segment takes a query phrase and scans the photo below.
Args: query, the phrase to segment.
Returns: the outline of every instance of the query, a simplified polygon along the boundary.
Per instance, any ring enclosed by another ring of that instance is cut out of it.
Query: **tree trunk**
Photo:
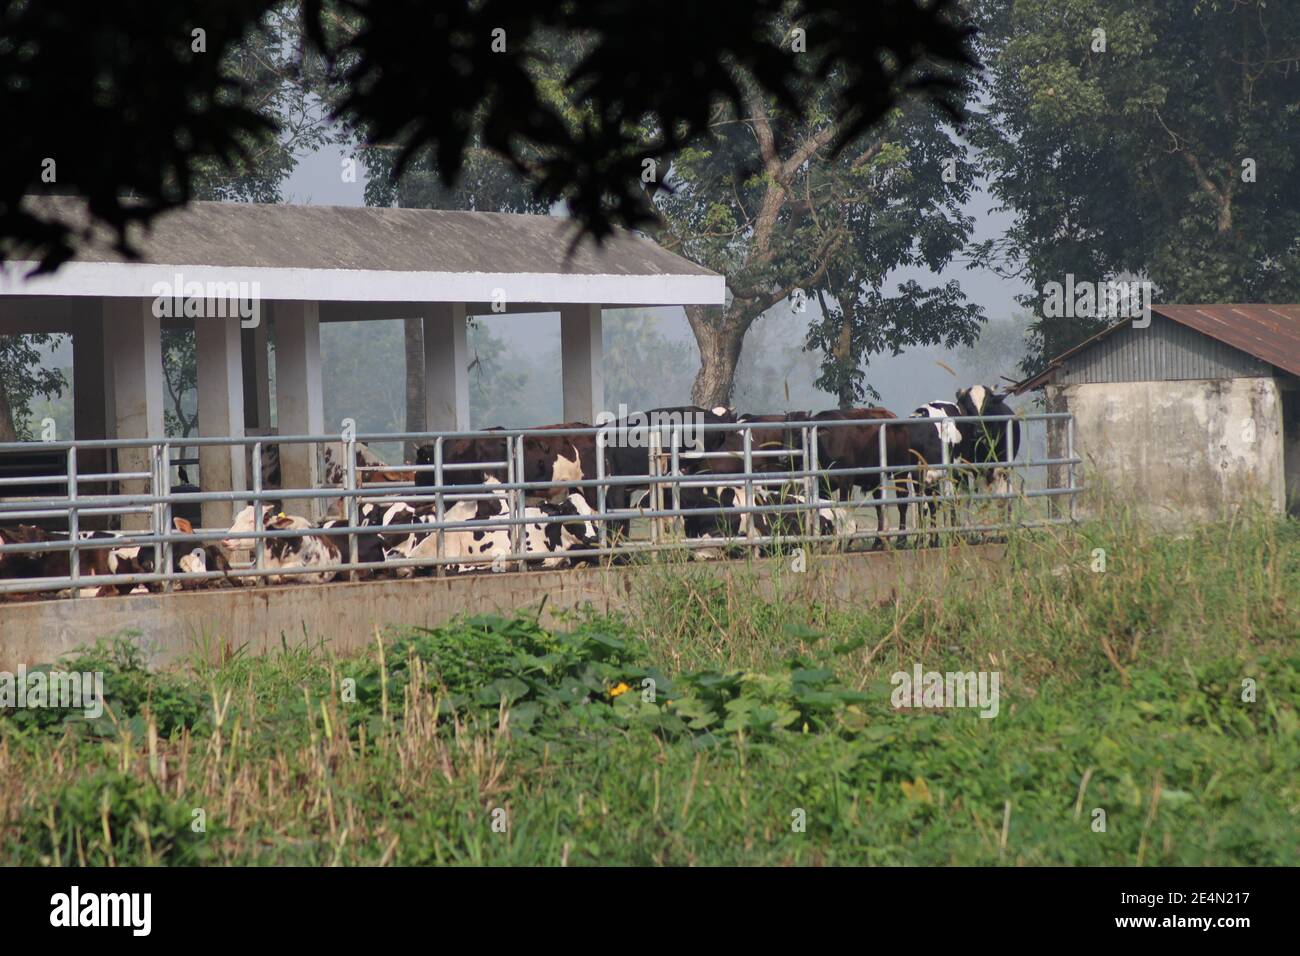
[[[3,382],[0,382],[0,443],[17,441],[16,429],[11,406]]]
[[[743,347],[744,335],[755,318],[729,309],[719,316],[707,306],[686,306],[685,312],[700,351],[701,365],[692,388],[692,402],[702,407],[711,408],[730,404],[734,390],[734,378]]]
[[[425,427],[425,380],[422,318],[404,319],[404,342],[406,386],[405,393],[406,410],[405,415],[405,431],[423,431]],[[409,441],[405,445],[404,453],[406,462],[414,462],[419,442]]]
[[[834,355],[835,360],[839,366],[842,381],[837,398],[840,410],[853,407],[856,399],[848,371],[852,356],[852,344],[853,318],[851,309],[845,305],[841,310],[841,329]]]

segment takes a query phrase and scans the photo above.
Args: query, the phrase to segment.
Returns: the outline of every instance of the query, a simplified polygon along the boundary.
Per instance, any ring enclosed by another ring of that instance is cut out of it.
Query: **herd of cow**
[[[351,525],[341,498],[335,507],[339,514],[318,523],[268,504],[243,508],[222,539],[195,539],[172,545],[172,572],[207,576],[180,581],[182,588],[282,582],[324,583],[341,574],[362,577],[427,575],[440,563],[448,574],[501,569],[513,561],[527,567],[558,568],[619,553],[613,546],[630,533],[628,519],[599,518],[600,489],[591,481],[604,474],[605,512],[646,510],[654,501],[647,448],[561,430],[591,427],[577,422],[534,429],[516,448],[517,469],[506,466],[511,444],[504,435],[444,439],[440,450],[443,488],[465,488],[465,498],[449,490],[441,520],[430,489],[437,487],[435,445],[421,446],[411,471],[387,468],[366,446],[356,443],[357,469],[371,481],[405,482],[358,500]],[[953,421],[961,417],[994,418],[1013,414],[1002,395],[983,385],[959,390],[955,402],[935,401],[916,409],[904,425],[880,426],[896,414],[878,407],[741,416],[728,407],[657,409],[645,415],[688,415],[708,425],[748,426],[744,429],[706,429],[676,449],[677,468],[692,481],[664,491],[660,506],[681,508],[681,532],[689,539],[771,538],[807,534],[806,514],[816,510],[816,535],[844,537],[858,533],[846,507],[855,487],[877,503],[876,545],[884,543],[886,486],[893,486],[896,498],[921,497],[917,521],[935,529],[939,485],[947,475],[959,485],[1006,493],[1021,435],[1016,421]],[[156,557],[153,545],[114,546],[118,532],[90,531],[79,533],[78,566],[80,594],[119,594],[159,588],[158,582],[93,586],[96,575],[154,575]],[[19,524],[0,528],[0,544],[33,545],[21,551],[0,551],[0,578],[68,578],[71,566],[70,549],[38,549],[34,545],[68,541],[68,533]],[[831,471],[816,482],[815,500],[809,501],[802,479],[745,479],[744,431],[750,433],[751,474],[797,472],[805,468],[804,434],[796,422],[848,422],[816,429],[816,469]],[[342,442],[324,447],[324,484],[341,486],[346,466]],[[259,526],[263,533],[262,578],[237,574]],[[498,485],[507,480],[535,485],[521,502]],[[178,516],[172,520],[177,536],[196,534],[191,522]],[[695,548],[696,556],[723,554],[731,542],[719,540],[720,547]],[[898,503],[899,531],[906,531],[908,504]],[[273,487],[274,476],[262,462],[264,487]]]

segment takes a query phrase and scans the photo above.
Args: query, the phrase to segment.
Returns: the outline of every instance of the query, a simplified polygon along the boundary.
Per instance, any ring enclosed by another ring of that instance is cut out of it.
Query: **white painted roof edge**
[[[0,263],[0,295],[90,296],[154,298],[161,294],[184,296],[182,290],[159,292],[161,285],[173,290],[180,275],[182,283],[246,283],[253,299],[366,302],[489,302],[499,298],[515,303],[561,303],[617,305],[721,305],[725,303],[725,278],[717,275],[595,275],[549,273],[458,273],[258,267],[231,267],[71,261],[62,265],[55,274],[23,278],[36,264],[31,262]]]

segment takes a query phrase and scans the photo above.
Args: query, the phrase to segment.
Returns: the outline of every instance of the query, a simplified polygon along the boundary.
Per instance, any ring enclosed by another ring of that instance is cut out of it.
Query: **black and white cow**
[[[977,385],[957,391],[956,402],[934,401],[917,408],[910,417],[928,420],[909,427],[911,456],[915,464],[913,479],[923,495],[931,499],[918,508],[918,514],[926,513],[932,525],[938,504],[936,498],[944,478],[942,463],[945,459],[956,467],[949,469],[951,478],[960,489],[988,489],[1000,494],[1011,491],[1010,467],[960,467],[964,465],[993,466],[1015,460],[1020,444],[1020,422],[958,422],[950,419],[962,417],[992,417],[1015,414],[1005,401],[1006,396],[989,387]],[[950,508],[949,521],[955,524],[955,512]]]
[[[963,461],[980,465],[1013,462],[1020,449],[1020,422],[1013,420],[996,422],[972,422],[960,423],[963,439],[959,452]],[[1014,411],[1006,402],[1007,395],[986,386],[977,385],[959,390],[956,397],[962,415],[992,417],[1014,415]],[[979,486],[988,487],[997,493],[1010,493],[1010,467],[982,467],[976,470],[975,483]]]
[[[915,465],[911,473],[911,484],[920,497],[928,499],[917,504],[917,524],[936,528],[936,514],[945,477],[957,478],[955,471],[949,469],[950,474],[945,475],[944,463],[955,464],[959,462],[963,438],[959,423],[949,420],[962,414],[960,407],[953,402],[932,401],[914,410],[910,417],[927,421],[908,427],[910,455]],[[954,505],[949,502],[950,523],[955,523],[953,512]],[[932,543],[937,543],[937,539],[932,537]]]
[[[804,514],[802,510],[755,512],[738,510],[748,508],[749,496],[743,483],[682,488],[683,532],[687,538],[703,540],[747,537],[751,530],[759,537],[796,537],[805,534]],[[847,506],[825,498],[817,498],[818,512],[817,534],[824,536],[851,536],[857,532],[857,523],[847,514]],[[805,494],[795,492],[789,487],[771,488],[756,484],[753,489],[754,507],[805,505],[808,500]],[[711,559],[723,556],[723,549],[697,549],[691,552],[698,559]],[[711,513],[725,508],[725,513]]]
[[[269,570],[297,571],[304,568],[321,567],[341,563],[341,551],[339,545],[329,536],[302,533],[298,536],[267,538],[265,546],[265,567]],[[238,513],[222,544],[229,550],[253,549],[254,540],[236,536],[253,532],[255,528],[255,506],[249,505]],[[316,530],[317,526],[306,518],[274,511],[270,506],[262,505],[262,528],[267,531],[295,530],[301,532]],[[267,583],[327,583],[335,578],[336,572],[332,570],[286,574],[271,574],[266,577]]]
[[[570,566],[575,561],[589,561],[590,557],[570,558],[565,552],[598,548],[594,523],[590,518],[594,512],[581,494],[574,493],[558,503],[545,501],[524,509],[521,537],[526,566],[550,569]],[[449,559],[461,558],[474,559],[447,565],[448,570],[457,573],[495,570],[501,567],[500,560],[512,554],[510,525],[496,527],[446,528],[442,536],[442,557]],[[498,489],[491,499],[459,501],[444,511],[444,523],[455,523],[509,518],[511,514],[509,496]],[[438,533],[432,530],[427,535],[413,536],[397,545],[392,552],[395,557],[434,558],[438,553]],[[490,486],[499,483],[495,477],[488,476],[483,483]]]
[[[606,475],[628,478],[646,478],[644,483],[610,484],[605,500],[609,510],[625,510],[649,492],[650,450],[650,436],[657,431],[659,447],[665,452],[672,452],[674,423],[677,427],[679,458],[685,472],[687,462],[703,453],[721,451],[728,435],[720,430],[693,431],[694,424],[714,425],[735,423],[735,411],[725,405],[708,409],[693,405],[654,408],[607,424],[606,461]],[[611,522],[611,529],[624,537],[629,533],[629,521]]]

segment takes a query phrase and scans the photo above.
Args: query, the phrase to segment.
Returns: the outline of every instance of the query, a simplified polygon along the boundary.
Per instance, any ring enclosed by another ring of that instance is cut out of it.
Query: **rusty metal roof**
[[[1151,312],[1187,327],[1300,377],[1300,304],[1271,305],[1267,304],[1172,304],[1151,306]],[[1042,372],[1013,386],[1011,392],[1020,393],[1042,387],[1065,361],[1130,324],[1132,318],[1121,320],[1051,360]]]

